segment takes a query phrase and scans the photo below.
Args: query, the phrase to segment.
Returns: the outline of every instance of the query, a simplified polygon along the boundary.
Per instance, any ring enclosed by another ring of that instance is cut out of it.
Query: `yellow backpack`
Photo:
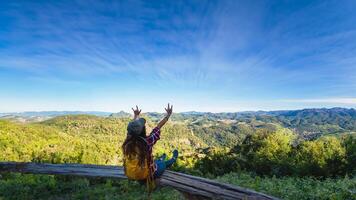
[[[149,167],[147,161],[147,157],[146,159],[143,166],[140,165],[138,154],[132,154],[128,156],[125,156],[124,163],[125,174],[129,179],[134,180],[144,180],[148,178],[149,178],[150,174],[149,171]],[[138,152],[138,149],[136,149],[136,152]]]

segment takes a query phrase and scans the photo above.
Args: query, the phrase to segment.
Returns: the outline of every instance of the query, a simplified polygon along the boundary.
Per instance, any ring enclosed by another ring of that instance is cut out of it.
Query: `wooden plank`
[[[260,196],[265,196],[268,198],[266,199],[271,198],[270,196],[251,190],[239,187],[234,185],[222,183],[210,180],[205,178],[193,176],[191,175],[180,173],[172,171],[167,171],[164,175],[166,176],[170,176],[170,174],[173,174],[173,177],[177,177],[179,174],[179,177],[186,177],[192,180],[199,181],[199,184],[203,183],[207,183],[211,185],[212,186],[218,186],[219,188],[223,188],[227,190],[231,190],[239,193],[244,194],[251,196],[257,195],[258,194]],[[273,197],[271,197],[275,199],[277,198]],[[175,175],[177,176],[174,176]]]
[[[166,177],[165,175],[165,180],[169,180],[181,186],[183,185],[192,188],[197,189],[200,191],[210,193],[215,196],[221,196],[221,195],[225,196],[226,199],[228,199],[227,197],[231,198],[235,198],[237,197],[242,198],[246,195],[242,194],[238,194],[232,191],[226,190],[225,188],[216,186],[202,182],[191,179],[183,178],[178,176],[172,177]],[[180,186],[175,186],[178,187]]]
[[[186,194],[184,196],[196,197],[193,199],[200,199],[199,197],[206,199],[223,199],[234,200],[238,199],[249,200],[277,200],[277,198],[261,193],[228,184],[218,182],[203,178],[167,170],[164,173],[158,181],[160,185],[172,187]],[[27,173],[36,174],[67,175],[73,176],[96,177],[126,179],[127,178],[124,173],[123,167],[117,166],[85,165],[87,164],[57,164],[35,163],[5,162],[0,162],[0,173],[9,172]]]

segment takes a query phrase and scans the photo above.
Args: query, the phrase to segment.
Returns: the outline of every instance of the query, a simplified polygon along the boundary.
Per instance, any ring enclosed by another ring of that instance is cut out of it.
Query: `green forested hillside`
[[[0,148],[6,152],[1,155],[1,160],[26,161],[34,160],[44,162],[52,162],[56,163],[65,162],[93,163],[102,164],[121,164],[121,146],[126,136],[126,126],[129,120],[128,118],[108,118],[86,115],[71,115],[58,117],[39,123],[23,124],[4,120],[0,120],[0,130],[1,144]],[[186,126],[176,123],[172,123],[166,125],[162,130],[162,139],[155,148],[155,153],[159,153],[168,152],[176,148],[182,152],[181,155],[190,155],[194,152],[196,148],[203,148],[208,146],[194,135]],[[147,129],[152,129],[155,125],[149,121]]]
[[[305,195],[305,199],[328,199],[326,194],[338,193],[329,199],[352,199],[355,195],[356,182],[355,181],[356,145],[353,131],[354,117],[351,110],[351,114],[331,114],[319,120],[315,119],[319,114],[278,113],[278,118],[274,113],[264,116],[241,116],[237,118],[225,117],[217,117],[211,114],[202,115],[195,113],[177,115],[163,128],[161,138],[154,149],[154,154],[158,155],[165,152],[169,155],[173,149],[178,149],[180,153],[179,162],[174,165],[173,169],[211,178],[236,184],[254,189],[288,199],[298,199],[288,195],[288,189],[283,189],[283,184],[295,193],[301,192]],[[126,126],[130,119],[123,115],[112,115],[108,117],[102,117],[90,115],[75,115],[59,116],[42,122],[22,123],[6,120],[0,120],[0,161],[23,161],[61,163],[84,163],[110,165],[122,165],[121,145],[126,136]],[[6,174],[0,178],[0,198],[9,199],[20,199],[26,196],[36,199],[50,199],[54,198],[65,199],[93,199],[121,197],[127,199],[143,198],[142,194],[144,187],[138,186],[131,182],[95,179],[72,178],[57,176],[42,176]],[[155,191],[153,199],[180,199],[179,193],[169,189]],[[315,127],[323,132],[312,138],[304,137],[296,127],[303,125]],[[148,125],[147,129],[152,130],[161,115],[146,114]],[[330,130],[327,126],[339,126],[338,131]],[[298,122],[294,119],[303,118],[307,119],[302,122]],[[330,116],[338,120],[330,120]],[[273,183],[281,185],[274,187]],[[314,193],[318,190],[325,192]]]
[[[315,138],[325,134],[335,134],[347,132],[356,132],[356,109],[335,108],[330,109],[309,109],[289,111],[254,112],[230,113],[204,113],[186,114],[182,115],[187,119],[193,119],[196,121],[217,121],[224,121],[229,120],[237,123],[240,122],[244,122],[253,127],[268,126],[272,124],[278,124],[286,128],[292,129],[294,131],[299,135],[308,138]]]

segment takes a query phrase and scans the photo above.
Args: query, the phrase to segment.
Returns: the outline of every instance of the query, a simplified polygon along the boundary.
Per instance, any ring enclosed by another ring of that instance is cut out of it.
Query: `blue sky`
[[[356,2],[352,0],[348,1],[222,1],[93,1],[0,1],[0,112],[18,111],[69,110],[129,111],[133,105],[140,105],[144,111],[162,111],[167,102],[174,104],[175,111],[187,111],[191,110],[219,112],[228,111],[294,109],[314,107],[356,107]]]

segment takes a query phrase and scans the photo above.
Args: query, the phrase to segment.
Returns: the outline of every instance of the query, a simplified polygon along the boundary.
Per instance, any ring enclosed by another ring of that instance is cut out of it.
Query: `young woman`
[[[168,120],[172,113],[173,106],[168,105],[166,109],[166,116],[161,120],[148,136],[146,136],[146,126],[145,128],[146,120],[139,117],[141,111],[136,105],[136,109],[132,109],[134,113],[134,119],[128,124],[127,131],[127,136],[122,146],[123,151],[124,155],[124,167],[126,176],[130,179],[135,180],[147,180],[150,185],[153,179],[158,177],[163,174],[164,170],[172,165],[176,160],[178,156],[178,151],[176,150],[173,151],[173,157],[165,162],[166,154],[162,155],[159,159],[153,161],[152,150],[153,146],[160,138],[160,130],[165,124]]]

